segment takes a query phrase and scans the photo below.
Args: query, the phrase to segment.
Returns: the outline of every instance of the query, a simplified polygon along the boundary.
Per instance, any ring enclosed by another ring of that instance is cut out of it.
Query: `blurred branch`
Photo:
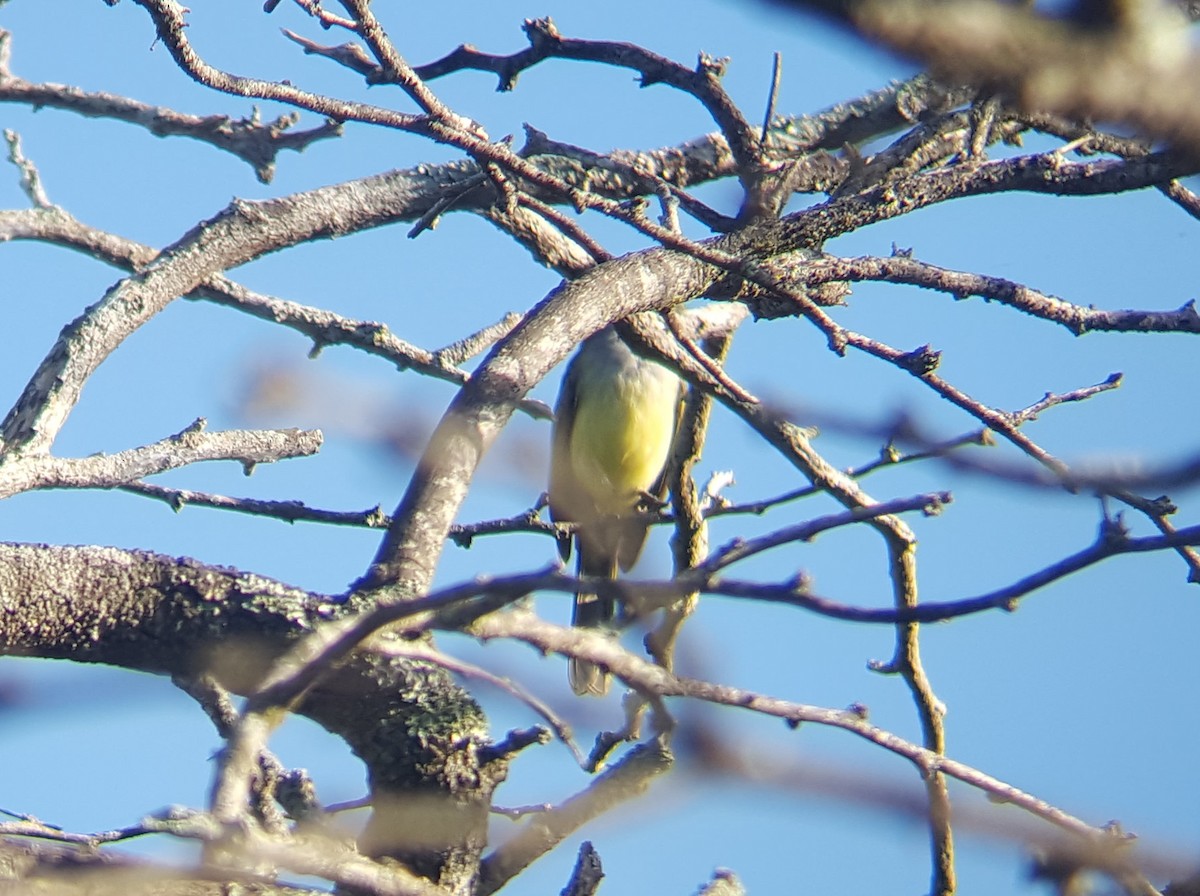
[[[590,820],[645,792],[654,779],[671,768],[674,760],[669,750],[657,741],[649,741],[635,746],[618,762],[594,779],[585,790],[543,813],[532,816],[517,834],[484,858],[480,870],[479,896],[490,896],[530,864]]]
[[[325,187],[301,195],[259,202],[233,201],[224,211],[191,230],[137,274],[114,285],[103,298],[66,327],[3,422],[4,452],[31,454],[46,452],[76,403],[84,385],[96,368],[131,334],[176,298],[203,286],[211,276],[270,252],[327,235],[378,225],[388,213],[363,201],[358,192],[341,187]]]
[[[256,863],[265,862],[285,868],[295,873],[315,876],[341,886],[364,891],[375,896],[450,896],[449,891],[396,865],[385,865],[359,854],[350,843],[313,830],[282,835],[271,834],[249,825],[237,831],[236,839],[230,837],[225,825],[206,812],[170,811],[148,818],[142,823],[148,830],[221,846],[223,861],[238,861],[252,866]]]
[[[908,621],[929,623],[947,620],[995,609],[1014,611],[1020,599],[1062,578],[1116,556],[1171,550],[1183,545],[1200,545],[1200,526],[1192,526],[1159,536],[1129,537],[1118,522],[1105,520],[1102,524],[1100,534],[1093,544],[1020,579],[1009,585],[978,596],[941,602],[927,601],[909,608],[880,608],[854,607],[807,593],[803,583],[764,584],[718,580],[702,588],[707,593],[766,600],[807,609],[827,617],[856,622],[887,624]],[[643,599],[658,589],[652,583],[637,583]],[[673,588],[662,589],[669,594]]]
[[[593,635],[598,646],[608,640],[605,650],[588,650],[588,657],[601,662],[634,689],[667,697],[684,697],[777,717],[797,726],[805,722],[842,729],[910,761],[924,777],[939,771],[1019,808],[1067,832],[1085,838],[1102,836],[1106,833],[1021,790],[933,750],[927,749],[870,724],[860,712],[825,708],[782,700],[731,686],[677,676],[629,652],[609,640]],[[524,642],[539,650],[576,655],[577,631],[548,623],[526,610],[513,609],[505,613],[495,613],[480,618],[472,625],[470,633],[483,639],[506,638]]]
[[[931,459],[945,459],[950,453],[971,445],[987,447],[995,444],[991,430],[987,428],[977,429],[946,440],[934,440],[915,431],[911,420],[901,420],[887,427],[875,427],[867,430],[853,421],[841,419],[833,422],[840,431],[874,434],[880,432],[886,435],[887,443],[875,460],[847,469],[846,476],[858,479],[885,468]],[[1007,412],[1015,425],[1019,426],[1036,419],[1045,411],[1062,404],[1084,400],[1120,386],[1121,375],[1115,374],[1100,383],[1061,393],[1048,393],[1036,403],[1014,412]],[[707,517],[741,514],[760,515],[778,505],[822,493],[822,489],[814,484],[760,500],[735,504],[719,501],[704,509]],[[986,472],[989,468],[959,460],[956,465]],[[916,449],[905,451],[898,446],[899,442],[916,444]],[[1007,478],[999,470],[993,470],[994,475],[1003,480]],[[828,425],[819,415],[810,415],[821,421],[821,426]],[[1061,487],[1056,480],[1051,487]]]
[[[696,896],[745,896],[746,891],[739,878],[731,871],[727,869],[719,869],[713,873],[711,880],[698,891]]]
[[[1012,584],[979,596],[943,601],[924,601],[909,607],[880,607],[854,606],[811,594],[802,578],[775,583],[743,581],[717,575],[709,567],[720,567],[721,552],[707,563],[667,580],[617,581],[591,577],[579,578],[552,570],[465,583],[436,591],[403,605],[382,608],[355,621],[359,630],[348,637],[364,639],[371,630],[406,620],[402,628],[417,632],[431,625],[453,628],[457,625],[471,626],[474,619],[534,591],[576,592],[582,588],[650,609],[666,605],[691,591],[786,604],[845,621],[892,625],[912,622],[933,623],[996,609],[1014,611],[1018,600],[1041,589],[1052,582],[1116,556],[1167,551],[1182,545],[1200,545],[1200,525],[1184,528],[1167,535],[1131,537],[1115,521],[1105,521],[1095,543],[1022,578]],[[833,527],[872,520],[872,509],[881,515],[903,509],[920,509],[932,499],[935,507],[945,497],[934,494],[894,501],[820,518],[750,542],[751,551],[783,537],[804,538]],[[581,630],[567,630],[578,636],[578,643],[562,653],[606,664],[612,655],[598,648],[612,643],[606,636]],[[460,613],[440,620],[427,612],[462,604]],[[735,541],[726,550],[740,558],[743,547]]]
[[[890,442],[882,449],[877,459],[846,470],[848,476],[858,479],[881,469],[941,457],[947,453],[971,445],[991,445],[989,429],[979,429],[952,439],[929,445],[927,449],[910,452],[903,452]],[[705,516],[711,518],[729,515],[760,515],[777,506],[822,493],[822,489],[815,485],[808,485],[769,498],[732,504],[722,500],[712,503],[705,511]]]
[[[714,727],[699,720],[683,726],[677,737],[680,771],[697,777],[726,776],[738,783],[760,787],[771,794],[788,793],[809,802],[813,797],[829,799],[839,806],[858,806],[874,813],[887,813],[907,822],[919,822],[925,815],[924,798],[911,786],[897,784],[889,775],[869,773],[857,766],[839,767],[830,762],[791,756],[730,741]],[[1128,893],[1146,894],[1154,892],[1142,874],[1160,878],[1182,877],[1195,867],[1192,858],[1133,842],[1137,838],[1119,831],[1111,821],[1097,830],[1106,835],[1087,838],[1063,836],[1027,814],[1008,813],[998,808],[1004,801],[990,794],[986,802],[960,802],[955,809],[955,830],[993,841],[1009,841],[1041,855],[1051,855],[1080,869],[1097,870],[1109,875]]]
[[[277,802],[294,821],[312,820],[320,810],[313,782],[304,769],[287,769],[271,751],[264,750],[258,756],[259,769],[254,789],[253,799],[256,817],[274,834],[286,834],[287,826],[276,807]],[[190,675],[172,675],[173,683],[198,703],[224,740],[232,734],[238,715],[230,694],[215,678],[208,674]]]
[[[832,466],[812,447],[809,437],[800,428],[782,420],[740,389],[728,389],[725,376],[718,376],[689,352],[677,351],[648,325],[643,334],[648,340],[659,336],[656,347],[670,365],[680,370],[692,384],[711,392],[752,428],[813,483],[853,513],[861,511],[868,515],[867,522],[885,541],[894,604],[898,610],[909,610],[917,605],[916,537],[908,526],[894,514],[869,515],[876,503],[853,479]],[[923,670],[918,644],[918,625],[914,622],[898,622],[896,636],[896,651],[891,661],[877,667],[877,671],[899,675],[910,690],[920,719],[925,746],[936,754],[944,752],[944,706],[936,696]],[[944,779],[935,769],[924,777],[929,799],[929,817],[933,871],[932,889],[936,896],[949,896],[955,889],[953,850],[948,793]],[[849,341],[851,335],[836,324],[809,297],[787,288],[773,287],[802,305],[806,317],[832,333],[834,328]],[[753,263],[735,261],[737,269],[769,282]]]
[[[104,844],[114,843],[147,835],[153,831],[140,823],[123,828],[90,833],[81,833],[69,832],[58,826],[32,819],[8,822],[0,822],[0,837],[22,837],[83,846],[95,849]]]
[[[437,612],[451,608],[464,612],[463,605],[479,596],[483,599],[465,607],[468,619],[481,612],[489,612],[526,596],[531,590],[527,583],[541,581],[541,574],[489,581],[478,580],[401,603],[377,605],[318,628],[277,656],[269,659],[229,738],[229,746],[224,752],[211,799],[214,815],[228,822],[240,818],[250,795],[254,758],[264,749],[281,710],[289,708],[334,673],[365,639],[387,626],[406,619],[410,630],[431,627]]]
[[[479,637],[503,637],[526,641],[542,649],[599,661],[637,689],[665,696],[686,696],[746,708],[795,721],[813,721],[845,728],[932,769],[942,770],[1070,830],[1091,830],[1053,809],[952,760],[934,758],[934,754],[871,727],[858,714],[802,707],[724,687],[675,678],[660,667],[632,655],[601,634],[552,626],[521,610],[478,616],[478,612],[498,606],[498,597],[506,601],[534,589],[554,588],[570,594],[579,589],[579,581],[569,576],[544,575],[486,583],[476,582],[430,596],[428,600],[373,613],[376,627],[409,616],[418,627],[434,622],[435,617],[426,615],[421,623],[417,615],[461,603],[468,595],[483,595],[486,603],[470,614],[474,619],[467,630]],[[40,593],[71,593],[70,587],[47,588],[23,566],[20,581]],[[77,550],[41,548],[42,552],[55,555],[55,570],[66,573]],[[1166,538],[1130,540],[1124,550],[1162,549]],[[19,593],[10,591],[11,619],[19,625],[21,608]],[[70,615],[73,624],[88,628],[94,624],[75,606]],[[924,613],[938,605],[922,604],[912,615],[927,619],[948,618],[942,615]],[[43,655],[49,644],[39,648],[30,643],[21,645],[5,641],[25,652]],[[347,623],[359,631],[341,629],[356,641],[362,633],[362,618]],[[874,621],[894,622],[899,610],[882,610]],[[326,670],[337,654],[326,653],[322,663]],[[312,678],[298,681],[299,688],[312,688]],[[632,586],[628,583],[608,583],[615,590]],[[18,569],[9,558],[1,568]],[[102,638],[97,644],[101,648],[114,647]],[[1189,536],[1200,541],[1200,526]],[[718,584],[715,594],[729,590]],[[121,593],[108,591],[109,601]],[[650,586],[640,583],[634,587],[645,590]],[[694,583],[683,583],[682,588],[694,588]],[[148,655],[133,652],[145,662]],[[68,644],[74,636],[65,634]],[[588,585],[601,587],[599,581]]]
[[[221,882],[214,879],[213,869],[153,861],[144,856],[132,857],[77,844],[56,844],[19,837],[0,838],[0,858],[6,869],[6,889],[22,893],[52,893],[56,896],[98,896],[102,894],[155,894],[159,896],[222,896],[229,887],[240,887],[259,896],[311,896],[311,889],[288,886],[257,875],[226,871]]]
[[[68,578],[80,571],[39,569],[48,558],[74,565],[81,555],[14,548],[0,570],[14,614],[41,613],[34,627],[5,619],[13,647],[176,671],[211,658],[165,625],[186,617],[210,645],[238,644],[221,685],[251,695],[240,718],[219,707],[230,741],[213,794],[213,815],[171,819],[185,835],[215,842],[254,841],[251,853],[358,890],[428,894],[474,892],[491,796],[511,753],[534,736],[516,734],[491,753],[478,707],[449,684],[447,669],[486,678],[489,673],[396,638],[441,628],[524,641],[541,649],[595,660],[621,677],[666,720],[663,697],[679,695],[842,728],[912,761],[924,780],[935,863],[933,891],[945,895],[954,889],[946,773],[1089,839],[1098,831],[1046,804],[943,756],[942,707],[925,676],[917,646],[917,623],[1002,606],[1070,572],[1119,553],[1182,547],[1195,530],[1131,540],[1117,521],[1106,520],[1096,545],[988,597],[939,605],[918,603],[914,534],[896,513],[942,506],[944,495],[878,502],[814,450],[805,432],[763,405],[684,336],[673,361],[695,385],[698,422],[711,395],[719,398],[846,511],[732,547],[701,565],[703,516],[694,505],[676,509],[692,560],[657,595],[667,601],[702,590],[780,600],[836,613],[859,612],[806,595],[802,581],[744,587],[717,579],[717,571],[752,553],[838,525],[867,521],[886,542],[894,605],[868,620],[896,625],[895,657],[879,669],[902,675],[918,707],[923,747],[868,725],[863,715],[809,707],[671,674],[668,647],[654,666],[597,633],[549,628],[522,608],[495,614],[537,587],[571,592],[580,581],[554,573],[486,580],[430,592],[433,574],[480,458],[534,385],[586,335],[637,312],[665,312],[698,295],[741,298],[761,316],[802,315],[824,332],[832,351],[856,348],[911,374],[1047,467],[1060,486],[1088,481],[1017,430],[1024,419],[984,404],[935,374],[940,354],[927,345],[908,352],[842,327],[825,311],[835,295],[807,290],[812,280],[885,279],[998,298],[1082,333],[1081,308],[1004,281],[893,259],[822,260],[815,252],[830,238],[949,199],[1018,190],[1078,196],[1157,186],[1187,209],[1193,200],[1174,179],[1195,170],[1194,156],[1151,153],[1083,165],[1065,162],[1065,151],[985,163],[984,147],[1021,131],[992,90],[949,91],[921,78],[891,93],[891,108],[874,114],[861,105],[816,124],[823,135],[853,133],[864,121],[925,124],[865,161],[849,148],[841,161],[810,155],[789,165],[778,160],[787,123],[759,136],[719,86],[722,62],[703,57],[694,71],[630,45],[562,39],[548,20],[529,23],[530,51],[626,65],[699,98],[724,132],[697,148],[711,170],[739,176],[747,193],[745,228],[701,243],[678,232],[677,204],[720,227],[736,226],[682,192],[683,177],[667,183],[668,164],[638,172],[638,154],[590,159],[586,151],[532,138],[521,153],[445,106],[424,81],[438,73],[408,66],[365,0],[343,0],[355,22],[326,15],[313,0],[297,0],[325,26],[354,27],[374,56],[324,53],[382,83],[398,84],[422,111],[417,116],[301,91],[289,83],[237,77],[206,64],[189,45],[184,9],[172,0],[135,0],[149,13],[168,52],[197,82],[232,94],[276,100],[326,115],[415,133],[468,154],[474,163],[395,172],[263,203],[236,202],[161,254],[93,232],[77,238],[97,251],[126,251],[134,274],[66,329],[5,421],[3,447],[14,470],[44,460],[89,375],[122,340],[179,294],[213,291],[217,299],[309,334],[315,345],[382,343],[399,366],[425,365],[461,387],[425,452],[368,573],[343,603],[276,591],[270,582],[122,551],[91,555],[82,566],[92,578],[120,569],[103,605],[45,606],[48,597],[95,588]],[[480,210],[572,281],[556,289],[526,316],[432,354],[396,341],[384,328],[246,293],[219,273],[273,250],[400,220],[417,220],[416,233],[453,207]],[[263,834],[249,810],[266,740],[283,711],[296,707],[343,736],[367,763],[374,796],[394,796],[398,811],[375,799],[374,828],[400,831],[453,814],[445,841],[403,843],[388,854],[417,873],[389,875],[368,859]],[[604,775],[580,797],[540,818],[482,864],[498,885],[622,795],[600,793]],[[565,203],[625,222],[665,246],[614,259],[570,217],[552,206]],[[618,203],[590,180],[592,173],[648,187],[664,206],[659,223],[647,216],[646,203]],[[23,217],[0,216],[0,225],[79,228],[30,189],[37,210]],[[492,67],[511,81],[536,57],[493,57],[460,47],[461,67]],[[771,221],[793,190],[827,188],[842,185],[829,202]],[[1120,494],[1109,478],[1109,489],[1169,530],[1167,504]],[[1198,331],[1196,311],[1188,307],[1158,316],[1156,327]],[[451,365],[496,338],[495,346],[471,377]],[[666,738],[634,749],[610,776],[644,752],[666,768]],[[606,582],[596,593],[653,594],[656,586]],[[528,514],[501,524],[544,531]],[[490,530],[485,522],[456,533],[459,542]],[[926,170],[953,155],[968,162]],[[826,7],[877,9],[872,1]],[[628,327],[654,330],[648,314]],[[949,113],[949,106],[971,99],[970,110]],[[628,712],[631,737],[641,712]],[[896,0],[895,9],[928,6]]]
[[[823,12],[897,51],[917,58],[951,81],[988,85],[1015,98],[1023,108],[1128,124],[1147,135],[1172,141],[1193,158],[1200,152],[1200,112],[1178,98],[1200,91],[1200,60],[1190,43],[1183,17],[1164,3],[1137,3],[1142,14],[1111,22],[1081,21],[1033,5],[984,0],[772,0],[775,5]]]
[[[977,429],[946,440],[934,440],[914,431],[911,421],[902,420],[890,426],[865,429],[853,421],[837,420],[833,423],[840,431],[875,434],[882,431],[888,440],[876,459],[845,470],[847,476],[857,480],[881,469],[927,460],[944,458],[950,453],[968,446],[991,446],[995,444],[990,429]],[[1016,426],[1037,419],[1041,413],[1062,404],[1084,400],[1119,387],[1121,379],[1118,373],[1101,383],[1061,393],[1048,393],[1039,401],[1020,410],[1009,413]],[[822,493],[822,488],[811,484],[763,500],[734,503],[718,500],[703,508],[706,518],[745,514],[761,515],[775,506]],[[916,444],[915,450],[902,450],[897,443]],[[827,425],[820,415],[811,415],[820,421],[822,427]],[[994,471],[1000,479],[1006,478],[998,471]],[[979,472],[986,472],[987,468],[979,466]]]

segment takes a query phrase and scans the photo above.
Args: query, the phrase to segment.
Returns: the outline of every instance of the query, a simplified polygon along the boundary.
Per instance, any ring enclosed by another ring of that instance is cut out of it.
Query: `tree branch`
[[[160,106],[153,106],[115,94],[85,91],[71,85],[52,83],[32,83],[15,76],[5,67],[0,67],[0,102],[18,103],[35,108],[57,108],[91,118],[106,118],[138,125],[157,137],[182,136],[201,141],[232,154],[251,165],[259,181],[265,184],[272,181],[277,155],[282,150],[302,151],[317,141],[342,136],[342,124],[331,119],[318,127],[298,131],[292,130],[300,118],[296,114],[280,116],[270,123],[262,123],[256,112],[247,118],[235,119],[223,114],[199,116],[182,113]],[[11,34],[0,29],[0,43],[11,41]]]
[[[242,463],[248,475],[256,464],[315,454],[322,443],[321,431],[281,430],[202,432],[204,421],[200,420],[178,434],[153,444],[108,455],[98,454],[83,458],[60,458],[42,454],[20,456],[0,466],[0,499],[33,489],[66,488],[115,488],[125,486],[138,479],[203,461],[230,460]]]

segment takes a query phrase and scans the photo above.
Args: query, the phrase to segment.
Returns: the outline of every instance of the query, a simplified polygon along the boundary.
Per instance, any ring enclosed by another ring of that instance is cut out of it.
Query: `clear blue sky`
[[[1117,818],[1151,847],[1185,858],[1200,836],[1200,709],[1193,698],[1200,595],[1174,554],[1119,558],[1030,597],[1015,615],[992,614],[924,629],[924,656],[936,691],[948,705],[949,754],[1098,824]],[[211,305],[177,301],[101,366],[55,447],[63,456],[118,450],[158,440],[204,415],[212,426],[321,426],[328,439],[320,457],[261,468],[248,480],[235,465],[206,465],[163,477],[165,483],[237,495],[297,499],[336,510],[396,505],[411,468],[370,437],[386,424],[420,440],[453,392],[339,347],[310,362],[302,337]],[[929,878],[924,829],[869,803],[872,792],[919,786],[910,766],[841,732],[785,726],[741,712],[678,705],[681,716],[715,725],[736,744],[859,783],[866,806],[688,774],[686,764],[641,802],[591,825],[511,886],[512,893],[554,893],[565,883],[579,838],[593,839],[610,878],[602,893],[691,893],[718,865],[733,868],[754,892],[921,893]],[[1200,450],[1194,394],[1195,346],[1186,336],[1075,336],[1004,307],[898,287],[861,285],[837,320],[906,349],[928,343],[944,351],[941,374],[985,402],[1008,410],[1124,371],[1120,391],[1046,414],[1028,433],[1067,461],[1174,461]],[[0,806],[81,831],[117,827],[167,803],[203,804],[217,738],[199,712],[165,681],[108,670],[3,659],[0,680],[20,701],[0,716],[7,758],[0,771]],[[895,244],[934,264],[1006,277],[1085,305],[1171,309],[1194,297],[1195,222],[1154,192],[1097,200],[998,195],[929,209],[834,242],[832,253],[887,255]],[[532,8],[506,1],[376,6],[403,55],[427,63],[464,42],[497,54],[522,48],[521,19],[551,13],[566,36],[629,40],[691,64],[699,51],[732,58],[725,84],[753,121],[763,114],[774,50],[784,54],[780,113],[809,113],[912,73],[912,68],[819,23],[733,2],[554,4]],[[416,138],[349,124],[344,138],[281,157],[275,182],[263,187],[245,164],[184,138],[158,139],[131,125],[0,105],[0,125],[19,131],[52,199],[89,224],[160,247],[236,198],[263,198],[454,156]],[[502,235],[477,219],[453,214],[415,241],[400,226],[274,255],[231,273],[250,288],[388,325],[403,338],[432,349],[538,301],[557,281]],[[366,568],[378,534],[167,507],[125,494],[39,493],[0,502],[0,538],[145,548],[259,572],[311,589],[338,592]],[[868,672],[867,661],[892,655],[891,630],[834,623],[796,611],[705,599],[682,644],[686,671],[804,702],[835,707],[865,703],[878,724],[918,740],[917,721],[901,681]],[[930,464],[883,473],[866,481],[877,499],[950,488],[957,499],[940,518],[916,520],[923,599],[956,599],[1006,584],[1092,541],[1099,516],[1093,499],[1011,487]],[[695,101],[661,86],[640,90],[630,72],[553,62],[523,74],[514,94],[496,94],[492,76],[466,73],[433,83],[437,94],[499,138],[529,122],[559,140],[599,150],[677,145],[713,128]],[[82,0],[13,0],[0,9],[0,26],[13,32],[12,70],[21,77],[114,92],[192,113],[248,114],[252,103],[202,90],[177,70],[141,8]],[[800,422],[837,416],[876,428],[902,410],[940,438],[971,430],[975,424],[907,376],[864,357],[835,358],[809,324],[791,321],[745,325],[728,367],[751,390],[789,403]],[[30,244],[0,246],[0,302],[7,336],[0,357],[0,407],[10,406],[62,327],[120,276],[90,259]],[[407,109],[397,90],[362,87],[351,72],[301,53],[277,31],[286,26],[319,41],[340,42],[284,2],[272,17],[241,1],[194,2],[188,37],[210,63],[234,72]],[[775,552],[746,571],[775,581],[803,568],[821,594],[868,606],[888,603],[883,545],[869,532],[843,531]],[[511,515],[531,505],[543,487],[547,426],[518,419],[486,460],[461,520]],[[572,700],[561,661],[518,648],[443,639],[444,648],[521,680],[576,721],[581,741],[619,722],[618,704]],[[733,501],[761,498],[801,485],[795,472],[720,411],[701,471],[734,469]],[[310,768],[327,802],[361,794],[362,770],[336,740],[296,720],[272,743],[285,763]],[[517,535],[446,550],[437,581],[539,567],[554,554],[548,540]],[[497,799],[507,805],[559,801],[587,783],[563,749],[551,745],[522,759]],[[959,841],[963,893],[1002,893],[1023,887],[1024,859],[1009,843],[965,831]],[[714,524],[713,544],[827,512],[831,502],[812,499],[760,519]],[[816,444],[839,467],[872,459],[879,441],[829,428]],[[483,693],[497,735],[536,720],[506,697]],[[256,403],[265,374],[283,372],[299,387],[269,412]],[[601,221],[594,231],[616,253],[643,246],[639,235]],[[25,207],[14,168],[0,167],[0,206]],[[665,534],[653,541],[638,575],[667,573]],[[1200,491],[1176,492],[1180,525],[1197,522]],[[732,211],[736,188],[726,183],[704,189],[705,199]],[[986,810],[980,795],[956,786],[956,805]],[[538,608],[565,621],[566,602],[548,596]],[[552,401],[554,376],[536,394]]]

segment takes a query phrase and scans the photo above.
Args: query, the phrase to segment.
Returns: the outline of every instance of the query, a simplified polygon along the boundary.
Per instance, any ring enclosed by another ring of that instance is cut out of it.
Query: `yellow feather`
[[[635,367],[642,368],[614,378],[602,388],[581,387],[572,430],[569,454],[576,476],[602,514],[627,514],[641,495],[652,488],[664,467],[673,439],[680,382],[657,364],[652,375],[647,375],[651,363],[639,358]]]

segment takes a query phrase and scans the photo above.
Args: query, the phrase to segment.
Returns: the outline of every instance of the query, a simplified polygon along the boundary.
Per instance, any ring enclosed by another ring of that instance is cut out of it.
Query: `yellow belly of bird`
[[[577,408],[571,438],[570,456],[577,476],[594,500],[597,510],[603,514],[628,514],[642,495],[654,485],[665,464],[673,440],[678,394],[678,380],[656,365],[652,372],[643,370],[642,375],[623,377],[601,394],[591,394]]]

